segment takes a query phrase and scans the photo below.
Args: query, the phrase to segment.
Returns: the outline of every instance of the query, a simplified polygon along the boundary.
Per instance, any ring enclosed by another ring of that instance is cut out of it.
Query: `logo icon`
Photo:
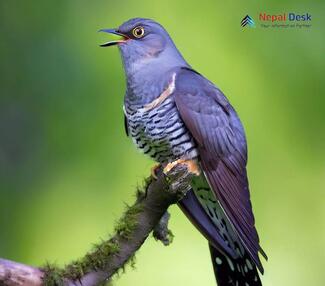
[[[242,27],[248,26],[252,28],[253,27],[255,27],[255,23],[253,19],[253,18],[248,15],[247,15],[242,19],[241,24]]]

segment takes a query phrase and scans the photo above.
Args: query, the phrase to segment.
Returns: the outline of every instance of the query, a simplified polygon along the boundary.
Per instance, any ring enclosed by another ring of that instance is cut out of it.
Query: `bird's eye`
[[[139,26],[135,28],[134,28],[132,32],[133,36],[137,38],[140,38],[144,36],[145,32],[144,28],[140,26]]]

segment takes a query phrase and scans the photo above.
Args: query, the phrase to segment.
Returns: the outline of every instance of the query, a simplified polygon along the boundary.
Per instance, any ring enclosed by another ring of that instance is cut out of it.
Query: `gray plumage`
[[[192,69],[182,56],[166,31],[160,24],[148,19],[135,18],[124,23],[117,29],[104,31],[123,36],[121,40],[107,43],[102,46],[118,45],[121,53],[127,81],[127,88],[124,101],[124,109],[127,131],[137,147],[156,161],[165,165],[178,159],[196,160],[203,174],[193,179],[192,189],[183,200],[178,204],[193,223],[209,241],[212,259],[217,281],[220,286],[229,285],[261,285],[256,266],[263,274],[263,268],[258,255],[258,251],[267,257],[260,247],[250,200],[246,170],[247,152],[245,133],[241,123],[235,111],[221,91],[201,75]]]

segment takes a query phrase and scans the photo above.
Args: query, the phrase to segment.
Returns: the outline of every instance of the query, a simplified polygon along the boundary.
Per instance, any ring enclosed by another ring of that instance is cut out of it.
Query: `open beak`
[[[121,38],[117,40],[111,41],[109,41],[105,43],[100,45],[101,47],[105,47],[112,46],[117,44],[126,42],[129,38],[125,35],[116,31],[116,29],[102,29],[98,31],[100,32],[104,32],[116,35],[121,36]]]

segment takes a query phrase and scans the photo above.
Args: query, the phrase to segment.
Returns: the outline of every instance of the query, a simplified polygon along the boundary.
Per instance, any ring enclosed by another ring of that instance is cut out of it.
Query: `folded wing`
[[[201,166],[208,181],[230,222],[240,238],[244,246],[261,272],[263,273],[263,268],[258,255],[259,250],[266,258],[266,256],[259,244],[259,240],[255,225],[250,198],[247,176],[246,172],[247,154],[246,142],[243,128],[239,119],[236,113],[220,90],[216,88],[213,84],[200,75],[189,69],[183,69],[177,74],[174,95],[176,104],[182,119],[194,138],[198,146]]]

